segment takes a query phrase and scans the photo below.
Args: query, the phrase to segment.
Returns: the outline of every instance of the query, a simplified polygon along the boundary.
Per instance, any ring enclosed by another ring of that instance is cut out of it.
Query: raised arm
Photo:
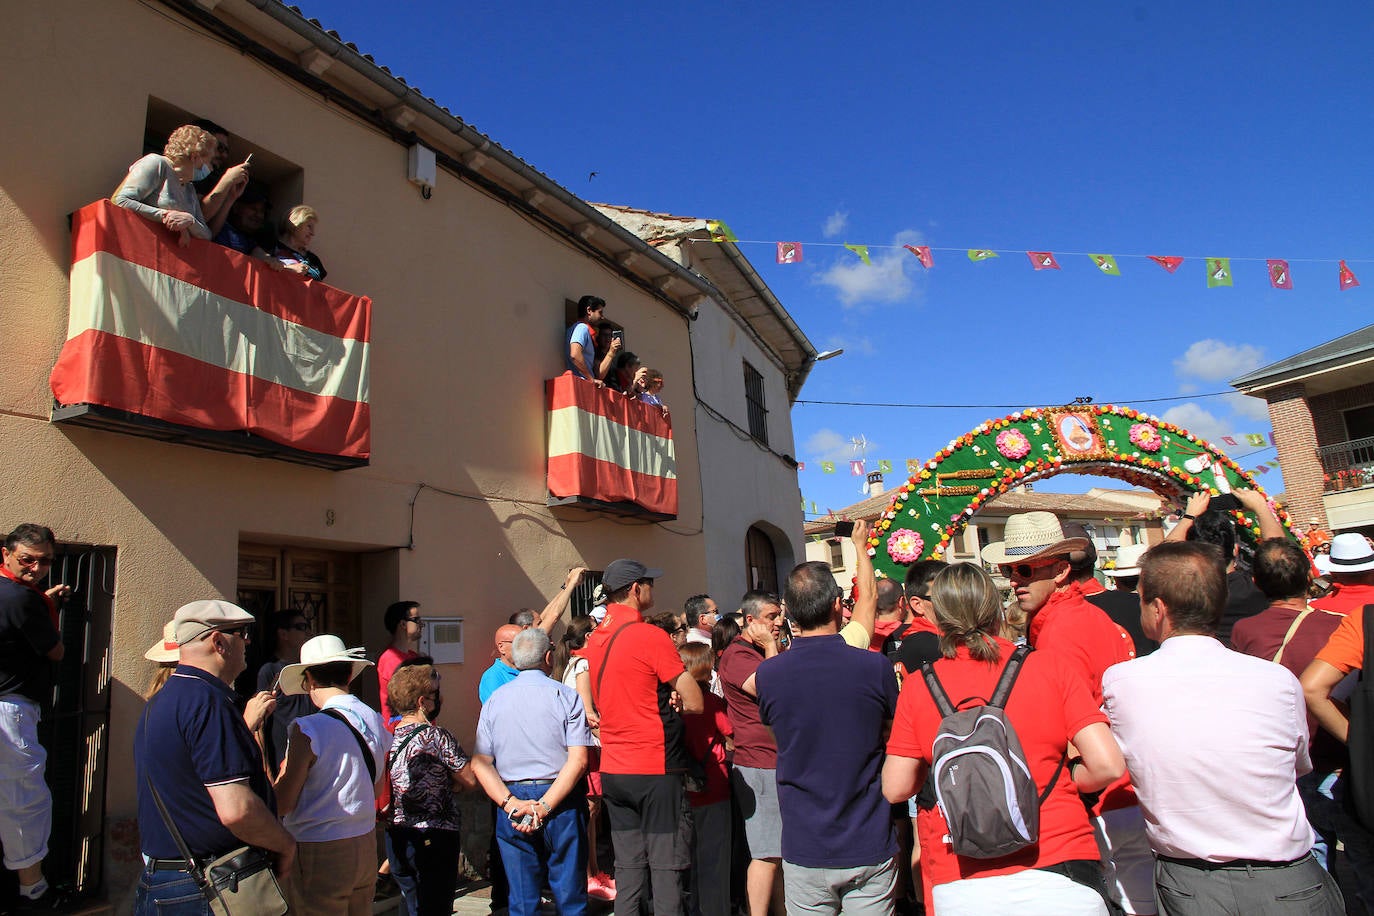
[[[1281,538],[1286,536],[1283,526],[1274,513],[1269,503],[1259,491],[1247,488],[1235,489],[1234,494],[1238,500],[1249,513],[1254,516],[1260,527],[1259,539]]]
[[[1206,491],[1199,491],[1190,495],[1186,503],[1184,511],[1185,515],[1166,537],[1164,541],[1184,541],[1193,524],[1193,519],[1207,511],[1210,504],[1210,494]]]
[[[548,603],[539,616],[537,626],[551,635],[553,631],[569,607],[573,591],[586,571],[586,567],[574,567],[567,575],[563,584],[555,595]]]
[[[859,519],[854,521],[854,529],[850,539],[855,544],[856,565],[854,605],[848,627],[860,626],[866,634],[861,646],[866,648],[874,633],[877,609],[876,578],[872,560],[868,553],[869,526],[865,520]]]

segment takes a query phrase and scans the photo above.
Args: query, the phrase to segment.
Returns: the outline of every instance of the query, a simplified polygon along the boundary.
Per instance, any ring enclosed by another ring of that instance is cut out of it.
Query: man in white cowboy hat
[[[1035,650],[1059,653],[1081,671],[1098,704],[1102,701],[1102,676],[1110,666],[1136,657],[1131,636],[1086,598],[1083,581],[1075,581],[1069,555],[1087,551],[1091,543],[1084,537],[1066,537],[1059,519],[1053,513],[1038,511],[1012,515],[1008,517],[1003,541],[992,543],[981,552],[984,562],[998,567],[1001,575],[1010,582],[1019,608],[1027,617],[1027,641]],[[1103,860],[1105,888],[1112,900],[1130,914],[1155,914],[1153,857],[1145,837],[1143,819],[1127,776],[1108,787],[1093,804],[1095,828]]]
[[[321,712],[296,719],[289,730],[286,757],[276,785],[279,812],[298,843],[297,865],[288,889],[293,910],[304,912],[370,913],[377,878],[375,839],[375,783],[384,770],[392,739],[380,715],[349,692],[349,684],[373,663],[363,657],[363,648],[346,648],[340,637],[325,634],[306,641],[300,649],[300,662],[283,667],[278,688],[286,696],[307,695]]]
[[[1328,594],[1311,602],[1311,606],[1317,609],[1347,614],[1374,602],[1374,547],[1365,535],[1351,532],[1337,535],[1332,539],[1329,553],[1316,555],[1314,562],[1321,574],[1331,577],[1332,587]]]
[[[1149,546],[1143,545],[1125,545],[1118,547],[1114,567],[1105,569],[1104,573],[1114,581],[1115,588],[1090,595],[1087,600],[1105,611],[1111,619],[1130,634],[1138,657],[1143,657],[1158,648],[1158,644],[1144,634],[1141,624],[1139,597],[1137,593],[1140,572],[1138,563]]]
[[[279,877],[288,874],[296,854],[296,841],[280,824],[271,806],[272,791],[265,774],[262,753],[252,734],[275,705],[270,693],[258,693],[241,714],[231,684],[246,667],[245,654],[255,618],[243,609],[223,600],[199,600],[180,607],[173,617],[174,638],[178,645],[179,664],[163,688],[147,703],[134,738],[140,844],[146,864],[138,886],[134,912],[140,916],[156,912],[160,901],[182,901],[187,913],[210,913],[209,906],[191,908],[201,892],[178,845],[164,821],[150,787],[155,788],[197,861],[211,860],[247,844],[272,852]]]

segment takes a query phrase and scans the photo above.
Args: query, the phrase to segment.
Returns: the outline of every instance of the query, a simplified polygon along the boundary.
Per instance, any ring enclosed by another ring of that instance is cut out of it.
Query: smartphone
[[[520,820],[516,821],[516,826],[524,828],[530,827],[534,825],[536,819],[534,814],[530,813],[526,813]]]
[[[1242,509],[1242,505],[1237,497],[1229,493],[1224,493],[1210,498],[1209,505],[1209,509],[1214,509],[1226,512]]]
[[[253,159],[253,154],[249,153],[243,163],[245,167],[251,167]]]
[[[835,523],[834,535],[837,537],[851,537],[855,528],[853,520],[840,521]]]
[[[610,338],[613,340],[620,340],[623,344],[624,331],[621,329],[613,329],[610,334]]]

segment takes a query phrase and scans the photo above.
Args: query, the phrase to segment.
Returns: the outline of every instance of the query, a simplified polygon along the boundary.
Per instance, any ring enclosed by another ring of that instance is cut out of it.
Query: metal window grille
[[[764,445],[768,445],[767,414],[763,377],[755,368],[746,361],[743,365],[745,390],[748,412],[748,423],[751,436]]]

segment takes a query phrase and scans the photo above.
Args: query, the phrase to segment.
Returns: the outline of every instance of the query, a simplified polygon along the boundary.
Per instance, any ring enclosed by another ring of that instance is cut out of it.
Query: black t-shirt
[[[1133,640],[1137,658],[1153,653],[1160,645],[1145,635],[1141,626],[1140,598],[1138,593],[1119,590],[1108,590],[1089,596],[1086,600],[1099,607],[1116,623],[1126,630]]]
[[[1238,563],[1236,568],[1227,574],[1228,600],[1222,617],[1217,628],[1216,635],[1226,647],[1231,647],[1231,633],[1235,623],[1241,619],[1264,611],[1269,605],[1269,601],[1254,584],[1250,569]]]
[[[903,688],[908,689],[926,689],[922,676],[921,670],[924,663],[933,662],[943,657],[940,648],[938,634],[927,631],[922,631],[903,638],[898,649],[896,659],[904,668],[906,678],[914,678],[921,682],[919,687]],[[934,782],[929,776],[916,796],[918,806],[925,811],[935,807],[936,801]]]
[[[40,594],[22,584],[0,576],[0,693],[18,693],[41,704],[45,702],[51,675],[51,663],[46,655],[60,642],[60,636],[52,622],[46,603]]]

